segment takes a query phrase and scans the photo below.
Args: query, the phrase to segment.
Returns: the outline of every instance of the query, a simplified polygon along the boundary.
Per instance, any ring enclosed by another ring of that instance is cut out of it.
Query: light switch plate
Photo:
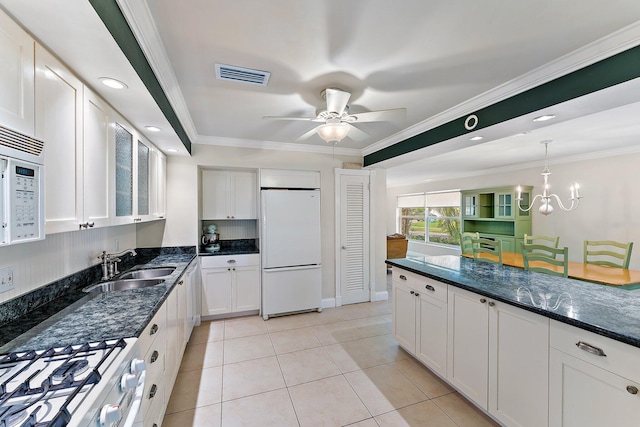
[[[0,270],[0,293],[2,293],[14,289],[14,267],[6,267]]]

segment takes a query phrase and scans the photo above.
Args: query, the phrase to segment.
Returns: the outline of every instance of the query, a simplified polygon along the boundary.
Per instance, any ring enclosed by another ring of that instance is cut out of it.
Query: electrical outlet
[[[0,293],[2,293],[14,289],[14,271],[13,267],[7,267],[0,270]]]

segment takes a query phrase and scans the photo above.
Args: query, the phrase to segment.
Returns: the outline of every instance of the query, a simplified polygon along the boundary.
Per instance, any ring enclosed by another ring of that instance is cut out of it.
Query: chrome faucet
[[[119,273],[117,263],[121,261],[120,257],[125,255],[129,252],[132,256],[136,256],[138,254],[132,249],[128,249],[121,252],[115,253],[110,254],[103,250],[102,254],[97,258],[102,260],[102,280],[108,280],[112,278]]]

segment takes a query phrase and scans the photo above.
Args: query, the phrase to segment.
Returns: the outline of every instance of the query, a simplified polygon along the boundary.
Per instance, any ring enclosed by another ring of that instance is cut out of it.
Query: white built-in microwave
[[[6,128],[0,126],[0,169],[1,173],[0,192],[0,223],[2,227],[0,233],[0,246],[45,239],[44,170],[44,145],[41,141]]]

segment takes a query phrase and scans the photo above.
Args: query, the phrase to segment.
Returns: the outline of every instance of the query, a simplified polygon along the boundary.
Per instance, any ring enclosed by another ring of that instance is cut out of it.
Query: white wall
[[[636,246],[632,254],[630,268],[640,270],[640,201],[638,187],[640,180],[640,153],[631,153],[618,156],[560,164],[550,164],[551,176],[550,175],[551,190],[556,193],[564,200],[568,201],[570,183],[579,182],[583,198],[578,209],[572,212],[565,212],[556,207],[553,213],[546,217],[538,213],[534,206],[532,220],[532,234],[560,235],[560,245],[569,247],[569,259],[582,262],[584,240],[615,240],[624,242],[633,241]],[[461,190],[504,186],[534,185],[533,194],[538,194],[542,188],[541,166],[517,171],[512,171],[395,188],[387,188],[387,210],[386,233],[395,233],[396,195],[415,192],[457,189]],[[412,250],[421,250],[428,254],[459,253],[458,249],[448,250],[429,245],[411,244]]]
[[[98,257],[104,249],[110,252],[116,252],[115,241],[118,240],[120,250],[136,247],[136,225],[127,225],[101,228],[47,235],[45,240],[9,246],[0,248],[0,268],[13,267],[15,289],[4,293],[0,294],[0,303],[30,291],[101,262]]]
[[[199,167],[240,168],[256,169],[265,168],[273,168],[307,170],[316,170],[321,172],[321,227],[323,231],[322,240],[322,295],[324,299],[335,297],[335,220],[334,169],[342,167],[342,162],[362,162],[360,157],[302,152],[226,147],[196,144],[192,145],[192,157],[168,157],[167,168],[167,217],[163,242],[163,246],[196,245],[200,238],[199,219]],[[384,290],[386,286],[384,277],[381,272],[384,267],[384,254],[375,258],[380,264],[377,269],[376,280],[383,282],[376,285],[376,290]],[[384,209],[380,209],[380,231],[384,237]],[[380,198],[386,202],[384,184],[380,184]],[[147,239],[141,235],[140,239]],[[382,177],[384,183],[384,173]]]

